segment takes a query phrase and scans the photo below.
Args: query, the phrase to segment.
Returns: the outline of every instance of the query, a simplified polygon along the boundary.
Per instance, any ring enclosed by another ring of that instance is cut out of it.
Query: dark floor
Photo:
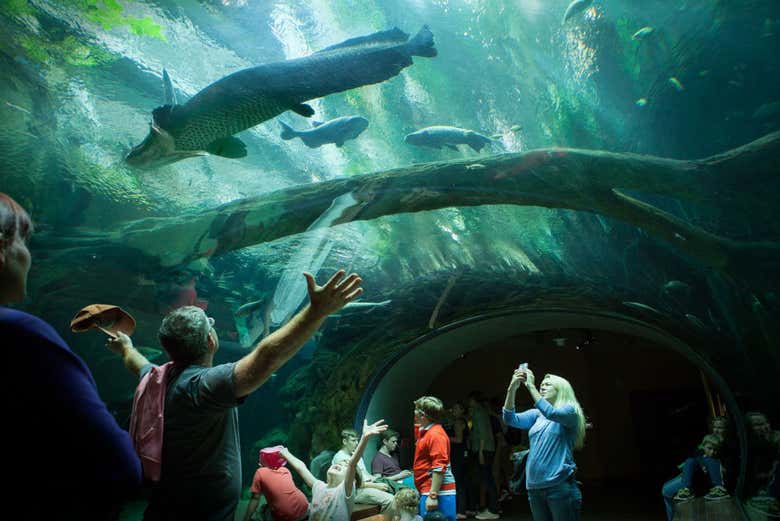
[[[604,486],[598,487],[583,485],[581,488],[583,497],[582,516],[581,521],[665,521],[666,518],[659,488],[657,495],[653,495],[640,485],[628,486],[622,485]],[[507,521],[532,521],[526,495],[513,497],[501,504],[503,511],[501,519]]]
[[[666,517],[659,487],[657,492],[639,484],[599,486],[584,484],[581,488],[583,496],[583,504],[581,521],[665,521]],[[526,495],[512,497],[501,504],[503,511],[500,519],[506,521],[532,521]],[[122,521],[137,521],[141,519],[145,503],[138,502],[127,506],[120,519]],[[242,520],[247,501],[242,499],[235,519]]]

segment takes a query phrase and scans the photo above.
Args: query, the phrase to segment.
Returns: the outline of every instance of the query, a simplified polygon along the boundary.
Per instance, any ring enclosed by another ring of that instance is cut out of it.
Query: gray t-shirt
[[[235,398],[233,374],[234,362],[210,368],[199,366],[189,366],[180,372],[175,369],[167,389],[164,414],[162,466],[161,480],[154,488],[150,508],[211,521],[232,521],[241,491],[242,478],[237,406],[244,400]],[[150,364],[141,369],[141,378],[152,368]]]

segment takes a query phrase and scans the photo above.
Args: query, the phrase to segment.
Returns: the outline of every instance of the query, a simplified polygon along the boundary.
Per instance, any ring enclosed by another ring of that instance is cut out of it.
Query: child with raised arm
[[[287,460],[291,469],[295,470],[312,490],[312,498],[309,511],[309,521],[341,521],[350,519],[354,507],[356,470],[358,462],[362,456],[369,438],[379,434],[387,429],[383,419],[369,425],[365,419],[362,435],[354,452],[346,464],[342,463],[332,464],[327,472],[327,483],[317,479],[313,475],[302,461],[293,455],[285,448],[280,451],[280,455]]]

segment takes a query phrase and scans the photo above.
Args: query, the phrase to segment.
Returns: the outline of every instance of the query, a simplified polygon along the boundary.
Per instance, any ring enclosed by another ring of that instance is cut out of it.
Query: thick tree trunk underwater
[[[770,214],[775,201],[756,201],[755,192],[741,194],[745,187],[774,179],[780,171],[780,132],[775,132],[741,147],[701,160],[675,160],[650,156],[564,148],[544,149],[474,159],[417,164],[402,168],[286,189],[229,203],[200,213],[135,221],[110,234],[41,239],[41,246],[50,253],[87,251],[104,257],[119,254],[126,258],[128,247],[139,264],[175,269],[196,260],[303,232],[340,196],[350,193],[354,202],[343,211],[333,224],[372,219],[387,215],[462,206],[507,204],[561,208],[592,212],[629,222],[709,267],[725,271],[741,258],[764,267],[777,265],[780,243],[765,241],[736,241],[710,233],[625,192],[665,196],[699,204],[734,207],[734,211]]]

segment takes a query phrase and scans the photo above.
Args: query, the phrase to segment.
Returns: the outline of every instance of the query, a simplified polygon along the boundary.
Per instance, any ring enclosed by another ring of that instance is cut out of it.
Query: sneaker
[[[694,496],[691,491],[688,487],[683,487],[676,493],[673,499],[679,502],[688,501],[694,499]]]
[[[468,518],[468,516],[466,514],[462,513],[457,513],[456,515],[456,519],[459,520],[469,519]]]
[[[498,519],[501,517],[497,514],[492,512],[487,509],[475,515],[475,519],[482,520],[487,520]]]
[[[775,498],[768,496],[755,496],[748,499],[747,502],[748,510],[752,511],[756,511],[760,513],[775,517],[780,515],[780,502]]]
[[[730,496],[724,487],[720,486],[715,486],[710,489],[710,491],[703,497],[707,500],[717,500],[726,499],[730,497]]]

